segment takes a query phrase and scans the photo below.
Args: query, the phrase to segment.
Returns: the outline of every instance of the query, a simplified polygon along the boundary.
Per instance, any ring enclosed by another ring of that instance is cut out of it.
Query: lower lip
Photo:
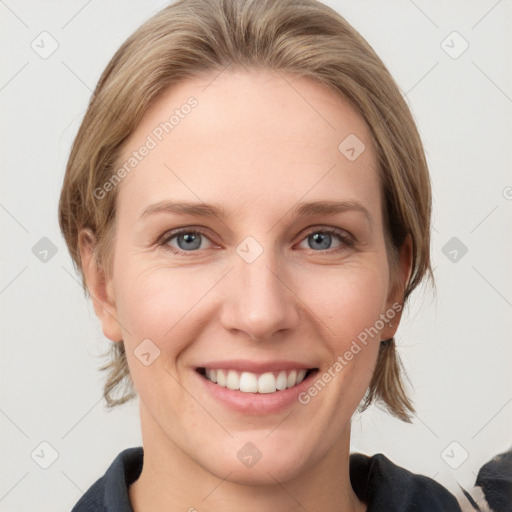
[[[232,410],[247,414],[262,415],[278,412],[290,406],[294,403],[298,402],[298,395],[310,387],[311,379],[318,372],[313,372],[299,384],[293,387],[271,393],[248,393],[237,390],[232,390],[214,383],[194,371],[197,377],[202,383],[208,393],[218,401]]]

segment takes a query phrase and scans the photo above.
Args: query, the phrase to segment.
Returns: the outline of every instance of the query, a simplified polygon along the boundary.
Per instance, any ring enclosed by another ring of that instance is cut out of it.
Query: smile
[[[270,394],[297,386],[316,369],[308,369],[300,368],[288,370],[282,370],[274,372],[267,372],[259,374],[246,371],[241,372],[231,369],[222,369],[198,368],[197,370],[204,378],[217,385],[232,390],[237,390],[246,393],[253,393]]]

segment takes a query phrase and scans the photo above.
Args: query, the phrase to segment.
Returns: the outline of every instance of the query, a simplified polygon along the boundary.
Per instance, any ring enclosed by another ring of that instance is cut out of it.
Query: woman
[[[106,335],[114,344],[104,396],[111,407],[139,394],[143,447],[124,450],[105,474],[83,496],[73,511],[274,510],[413,511],[460,510],[455,497],[433,480],[398,467],[383,455],[349,454],[351,415],[376,400],[405,422],[415,410],[404,388],[394,338],[406,299],[424,278],[431,277],[429,249],[431,201],[429,177],[422,145],[408,107],[381,60],[355,30],[333,10],[315,1],[182,0],[163,10],[139,28],[119,49],[100,79],[72,149],[61,194],[58,218],[68,246]]]

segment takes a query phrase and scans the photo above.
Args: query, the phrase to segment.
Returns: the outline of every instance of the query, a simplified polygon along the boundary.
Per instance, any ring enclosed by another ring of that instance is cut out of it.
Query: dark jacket
[[[368,505],[368,512],[462,512],[454,496],[440,484],[430,478],[412,473],[396,465],[380,453],[370,457],[362,454],[351,454],[350,459],[350,478],[352,487],[361,501]],[[73,508],[71,512],[133,512],[129,499],[128,488],[140,475],[143,463],[143,447],[126,449],[117,456],[102,478],[96,481]]]

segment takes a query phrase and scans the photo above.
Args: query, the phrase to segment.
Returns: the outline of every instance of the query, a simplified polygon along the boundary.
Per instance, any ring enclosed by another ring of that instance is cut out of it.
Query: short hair
[[[421,140],[412,115],[397,85],[384,64],[364,38],[336,11],[315,0],[180,0],[163,9],[140,26],[119,48],[100,77],[72,147],[62,187],[59,205],[59,224],[76,269],[81,275],[86,295],[87,287],[80,259],[78,234],[82,228],[90,228],[96,237],[95,259],[107,276],[111,271],[111,251],[115,233],[117,188],[99,200],[94,192],[111,178],[124,143],[137,126],[145,112],[170,86],[197,77],[220,72],[228,67],[272,70],[314,80],[351,104],[366,123],[376,153],[381,190],[386,245],[392,284],[398,263],[398,252],[409,234],[412,241],[412,273],[403,293],[403,303],[425,277],[433,278],[430,259],[431,186],[428,168]],[[363,411],[374,401],[403,421],[410,422],[414,408],[403,384],[404,370],[393,340],[381,346],[372,379],[360,407]],[[126,357],[124,342],[112,343],[109,362],[100,369],[108,371],[104,387],[104,397],[109,407],[124,403],[135,395]]]

